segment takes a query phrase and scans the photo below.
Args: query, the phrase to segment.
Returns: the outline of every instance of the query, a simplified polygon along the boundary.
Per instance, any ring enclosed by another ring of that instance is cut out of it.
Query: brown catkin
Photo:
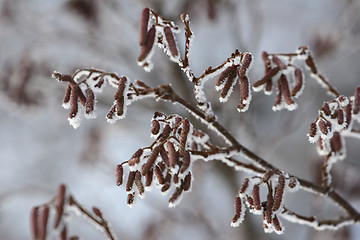
[[[282,98],[282,85],[281,87],[282,83],[281,79],[280,77],[277,81],[277,95],[275,101],[273,105],[275,107],[281,104]]]
[[[124,96],[121,96],[119,100],[118,98],[116,101],[116,115],[118,116],[122,116],[124,113]]]
[[[273,210],[274,212],[278,210],[280,208],[282,201],[284,191],[285,183],[285,177],[282,175],[281,174],[278,178],[278,184],[275,189],[274,198]]]
[[[35,240],[39,239],[39,208],[40,207],[36,206],[31,209],[30,218],[30,227],[32,239]]]
[[[189,172],[184,179],[183,185],[184,191],[189,191],[191,187],[191,184],[192,176],[191,172]]]
[[[59,226],[63,213],[65,201],[65,196],[66,188],[64,184],[60,184],[58,187],[55,202],[55,208],[56,212],[54,220],[54,228],[56,228]]]
[[[341,136],[339,132],[334,132],[333,136],[330,140],[330,147],[332,152],[339,152],[342,148],[342,143]]]
[[[62,231],[60,233],[60,240],[67,240],[67,229],[66,225],[64,225]]]
[[[134,165],[139,163],[140,162],[140,158],[143,152],[143,149],[141,148],[139,148],[132,156],[128,162],[129,167],[130,166],[134,166]]]
[[[331,122],[327,121],[328,120],[321,119],[318,123],[319,128],[321,132],[325,135],[327,135],[331,130],[332,125]]]
[[[242,110],[243,109],[247,107],[249,103],[249,100],[248,100],[250,92],[249,93],[250,89],[249,87],[250,85],[248,78],[245,76],[242,78],[240,78],[240,101],[238,105],[238,109]]]
[[[147,35],[146,43],[145,45],[141,47],[140,53],[137,60],[138,62],[142,62],[148,55],[150,52],[153,46],[155,39],[156,31],[155,26],[152,26],[148,32]]]
[[[166,124],[160,136],[159,141],[162,142],[166,140],[169,136],[171,132],[171,128],[169,124]]]
[[[146,44],[147,34],[148,24],[149,20],[150,12],[149,8],[144,8],[142,11],[140,20],[139,31],[139,44],[140,46],[144,46]]]
[[[309,136],[311,137],[315,137],[317,132],[317,124],[314,122],[313,121],[310,125]]]
[[[272,214],[273,202],[274,202],[272,194],[272,190],[270,189],[267,195],[266,209],[265,214],[265,218],[267,223],[270,224],[272,220]]]
[[[177,187],[174,192],[172,196],[170,197],[169,202],[170,203],[172,203],[176,201],[181,195],[183,191],[183,188],[181,187]]]
[[[135,183],[138,189],[139,194],[142,195],[144,192],[144,186],[141,179],[141,173],[138,171],[136,171],[135,178]]]
[[[249,68],[252,61],[252,55],[249,53],[245,53],[242,59],[240,67],[238,69],[238,75],[240,79],[244,78],[247,74],[247,72]]]
[[[183,173],[189,168],[190,164],[190,154],[189,152],[185,150],[184,153],[183,158],[183,162],[180,168],[180,172],[181,174]]]
[[[88,87],[85,91],[86,97],[85,110],[86,114],[90,114],[94,109],[95,99],[94,92],[89,88]]]
[[[179,148],[180,156],[183,156],[185,147],[186,145],[188,134],[190,130],[190,124],[188,119],[184,119],[182,123],[182,127],[180,135],[180,139]]]
[[[133,185],[135,178],[136,171],[130,171],[129,173],[127,182],[126,187],[126,191],[129,192],[132,190],[133,186]]]
[[[178,55],[178,51],[177,46],[175,41],[174,36],[170,28],[170,27],[166,26],[168,27],[164,27],[164,32],[166,40],[168,44],[169,49],[172,56],[175,57]]]
[[[166,151],[163,145],[160,145],[160,155],[166,167],[169,167],[170,165],[168,153]]]
[[[220,73],[218,77],[216,82],[216,86],[218,86],[222,85],[226,78],[231,74],[235,74],[236,70],[238,66],[239,65],[233,65],[228,67],[224,70],[224,71]]]
[[[291,96],[293,96],[293,97],[297,95],[300,90],[302,89],[303,83],[303,77],[302,70],[298,68],[295,68],[294,75],[295,83],[293,88],[291,92]]]
[[[174,168],[176,165],[178,161],[178,154],[175,149],[174,145],[169,140],[167,143],[167,147],[169,155],[169,166],[170,168]]]
[[[282,92],[284,100],[287,105],[291,105],[294,104],[294,103],[291,97],[289,87],[288,81],[285,75],[283,74],[282,73],[280,77]]]
[[[66,89],[64,98],[63,99],[63,103],[66,104],[70,101],[71,90],[72,88],[70,83],[67,84],[67,89]]]
[[[283,231],[282,230],[282,228],[277,216],[278,215],[274,215],[273,222],[274,229],[279,232]]]
[[[162,185],[165,183],[165,179],[163,175],[162,171],[158,165],[156,165],[154,169],[154,171],[155,175],[158,180],[159,184]]]
[[[249,178],[244,178],[243,182],[239,191],[239,194],[244,194],[248,186],[249,182]]]
[[[46,239],[47,229],[49,214],[49,206],[45,205],[44,205],[40,213],[39,230],[39,238],[40,240],[44,240]]]
[[[355,114],[355,115],[359,114],[360,110],[360,86],[356,88],[354,93],[353,108],[353,114]]]
[[[156,146],[152,151],[149,156],[146,162],[141,170],[142,175],[145,176],[152,167],[154,164],[159,154],[160,149],[159,146]]]
[[[116,105],[113,105],[111,109],[109,111],[106,116],[108,119],[113,119],[113,117],[115,113],[116,109]]]
[[[235,197],[235,202],[234,206],[235,210],[235,214],[232,220],[233,223],[236,223],[239,219],[241,215],[242,207],[241,198],[238,196]]]
[[[135,197],[133,193],[128,193],[127,198],[127,203],[128,205],[132,205],[134,203],[134,199]]]
[[[171,187],[170,183],[167,182],[162,186],[161,191],[162,192],[166,192],[168,189],[169,191],[170,185]]]
[[[151,186],[153,178],[153,169],[148,170],[150,171],[145,175],[145,186],[147,187]]]
[[[323,113],[327,116],[330,116],[331,115],[331,111],[328,103],[326,102],[325,102],[322,107],[321,109]]]
[[[153,135],[157,135],[159,133],[160,129],[160,125],[159,121],[155,120],[152,120],[152,127],[151,134]]]
[[[77,115],[78,111],[78,102],[79,92],[81,91],[79,87],[75,84],[71,86],[73,87],[72,88],[70,96],[70,109],[69,118],[71,119],[75,117]]]
[[[236,78],[236,73],[231,73],[226,80],[223,88],[222,89],[220,93],[220,97],[225,99],[228,94]]]
[[[120,78],[118,83],[118,87],[116,92],[114,96],[115,101],[116,100],[120,100],[123,95],[124,97],[124,93],[126,86],[127,82],[127,78],[123,76],[121,77]]]
[[[268,170],[263,176],[262,181],[264,182],[268,182],[270,178],[274,175],[275,171],[276,170],[270,169],[272,170]]]
[[[344,109],[346,117],[346,125],[345,129],[349,128],[351,124],[352,120],[352,105],[350,104],[348,104]]]
[[[261,210],[260,196],[259,189],[259,185],[255,184],[257,185],[254,185],[252,192],[253,201],[255,209],[257,210]]]
[[[116,171],[116,185],[118,186],[122,185],[123,181],[123,168],[121,164],[119,164],[118,166],[117,164]]]

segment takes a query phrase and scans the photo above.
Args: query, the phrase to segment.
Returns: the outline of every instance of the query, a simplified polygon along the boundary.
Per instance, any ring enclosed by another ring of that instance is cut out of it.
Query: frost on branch
[[[297,191],[299,187],[299,183],[297,179],[289,176],[281,171],[269,170],[261,176],[255,176],[251,178],[245,178],[235,198],[235,215],[231,223],[231,226],[236,227],[240,225],[244,219],[246,208],[248,209],[250,213],[263,216],[263,224],[265,232],[274,232],[278,234],[283,234],[284,228],[278,218],[284,209],[285,205],[285,196],[287,192],[292,192]],[[260,193],[261,189],[268,193],[266,199],[260,199]]]
[[[127,202],[130,207],[134,205],[137,196],[143,199],[145,191],[150,191],[153,185],[157,186],[163,194],[171,193],[169,200],[169,207],[175,207],[180,201],[184,192],[190,191],[193,179],[192,170],[192,163],[197,159],[193,157],[192,151],[197,151],[206,148],[206,143],[208,139],[207,135],[194,128],[187,118],[184,119],[177,115],[173,115],[167,116],[156,111],[152,120],[151,137],[156,140],[148,147],[141,148],[135,152],[129,160],[118,165],[116,171],[116,181],[117,185],[121,185],[125,176],[123,174],[123,165],[128,165],[129,171],[127,175],[126,190],[128,194]]]

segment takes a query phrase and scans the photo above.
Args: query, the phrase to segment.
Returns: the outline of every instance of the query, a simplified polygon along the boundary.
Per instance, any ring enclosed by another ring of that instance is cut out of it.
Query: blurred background
[[[313,50],[319,69],[327,75],[330,81],[342,94],[350,96],[360,83],[360,1],[349,0],[339,1],[333,0],[273,1],[199,0],[195,1],[157,0],[146,1],[86,0],[0,0],[0,239],[30,239],[29,222],[30,208],[52,200],[59,183],[65,183],[75,198],[87,208],[98,206],[120,239],[360,239],[360,226],[345,227],[337,231],[315,231],[305,226],[293,224],[281,219],[286,229],[284,235],[263,234],[261,217],[247,214],[244,223],[237,228],[230,227],[233,211],[233,199],[245,175],[217,162],[195,162],[193,172],[195,179],[192,192],[185,195],[180,205],[173,209],[168,208],[167,199],[156,190],[151,192],[132,209],[127,206],[125,188],[115,186],[115,166],[128,159],[138,148],[150,145],[150,121],[154,111],[161,111],[167,114],[178,113],[188,118],[186,111],[179,107],[154,101],[137,102],[129,107],[127,118],[112,125],[106,122],[105,116],[111,105],[114,92],[110,88],[98,97],[98,118],[84,121],[76,131],[67,122],[68,111],[61,107],[66,86],[50,77],[54,70],[70,75],[78,68],[93,67],[127,76],[131,80],[139,79],[152,86],[170,82],[181,96],[193,102],[190,84],[175,64],[169,61],[160,49],[156,49],[153,72],[147,73],[135,63],[138,53],[138,26],[141,10],[147,6],[182,27],[179,17],[180,13],[188,13],[195,38],[191,50],[191,66],[197,76],[207,67],[219,65],[236,49],[251,52],[256,58],[249,77],[252,83],[262,77],[263,66],[260,56],[261,51],[288,53],[295,51],[298,46],[308,45]],[[309,125],[317,116],[317,110],[323,102],[332,99],[306,74],[305,92],[297,101],[299,108],[293,112],[283,111],[274,113],[271,109],[274,97],[255,92],[248,112],[239,114],[236,110],[239,94],[236,90],[228,103],[220,104],[214,88],[215,78],[208,83],[207,92],[221,123],[243,144],[277,167],[301,177],[318,183],[322,160],[316,154],[315,146],[309,143],[306,136]],[[346,160],[333,166],[334,185],[356,208],[360,209],[359,142],[355,139],[346,139],[348,150]],[[338,214],[336,207],[309,194],[288,195],[287,204],[302,213],[328,217]],[[70,220],[70,234],[79,236],[83,239],[105,239],[104,235],[83,219],[72,216]],[[183,31],[175,37],[183,51]],[[202,128],[195,120],[195,126]]]

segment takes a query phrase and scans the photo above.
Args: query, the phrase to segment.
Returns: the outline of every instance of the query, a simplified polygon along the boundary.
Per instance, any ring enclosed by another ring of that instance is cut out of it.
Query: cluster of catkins
[[[179,32],[179,27],[172,22],[164,19],[153,11],[148,8],[144,8],[141,14],[139,29],[139,44],[141,48],[139,55],[137,60],[139,65],[143,67],[146,71],[150,71],[153,65],[151,62],[151,58],[154,52],[154,47],[157,42],[159,47],[163,48],[166,53],[172,61],[176,62],[180,62],[180,56],[179,52],[174,35],[174,33]]]
[[[310,131],[308,135],[310,143],[314,143],[317,142],[319,155],[328,156],[335,160],[339,159],[340,160],[344,159],[346,154],[345,150],[343,134],[351,131],[354,120],[360,121],[360,86],[355,89],[354,95],[348,98],[348,97],[341,95],[334,100],[326,102],[323,105],[319,110],[317,119],[310,124]]]
[[[127,199],[127,204],[132,208],[137,194],[141,199],[145,192],[150,190],[153,183],[160,188],[162,193],[166,194],[172,192],[169,202],[169,207],[174,207],[180,202],[183,193],[191,190],[191,184],[193,180],[192,171],[191,173],[193,159],[190,152],[202,149],[204,144],[208,141],[208,136],[198,130],[194,130],[188,119],[184,119],[177,115],[166,116],[162,113],[156,112],[152,120],[152,125],[151,136],[156,139],[150,147],[141,148],[136,151],[129,160],[118,165],[116,169],[116,183],[119,187],[123,183],[124,177],[123,165],[127,164],[129,168],[129,172],[127,177],[126,190],[128,194]]]
[[[312,77],[316,78],[322,85],[322,81],[317,78],[323,77],[318,71],[311,53],[307,47],[299,47],[295,53],[285,54],[270,54],[264,51],[261,56],[264,63],[264,76],[253,84],[253,91],[259,91],[264,90],[265,95],[271,95],[273,91],[273,78],[278,76],[276,84],[277,96],[273,105],[273,111],[284,109],[285,108],[291,111],[296,109],[297,105],[293,100],[302,94],[304,87],[304,78],[302,69],[296,66],[297,65],[296,61],[304,61],[307,67],[311,72]]]
[[[278,216],[281,212],[285,203],[285,195],[287,191],[293,192],[298,190],[299,184],[296,178],[288,176],[281,171],[269,170],[261,177],[255,176],[251,178],[245,178],[239,191],[235,199],[235,215],[230,226],[236,227],[240,225],[244,219],[246,208],[247,207],[251,213],[263,216],[263,224],[265,232],[272,232],[274,231],[278,234],[283,234],[284,228],[279,220]],[[261,201],[260,196],[261,186],[263,186],[267,192],[267,197],[265,201]]]
[[[106,84],[108,83],[117,90],[114,97],[114,103],[106,117],[109,123],[113,123],[117,120],[125,117],[128,103],[130,104],[126,96],[129,86],[129,82],[125,76],[119,77],[113,73],[106,73],[102,71],[94,69],[82,69],[76,71],[72,76],[68,75],[63,75],[57,72],[53,72],[53,77],[62,82],[68,82],[68,84],[63,101],[63,107],[66,109],[70,109],[69,117],[68,119],[71,125],[75,128],[79,127],[83,116],[89,119],[96,117],[95,111],[96,107],[96,97],[95,93],[101,92]]]

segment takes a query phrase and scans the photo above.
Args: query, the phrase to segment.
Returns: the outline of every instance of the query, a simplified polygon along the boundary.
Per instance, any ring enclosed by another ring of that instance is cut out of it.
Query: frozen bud
[[[154,172],[157,179],[160,185],[163,185],[165,183],[165,179],[162,173],[162,171],[158,165],[156,165],[154,169]]]
[[[243,182],[239,191],[240,196],[241,195],[245,193],[245,192],[248,187],[249,183],[249,178],[245,178],[243,181]]]
[[[224,71],[220,73],[216,82],[216,86],[221,86],[224,82],[227,77],[231,74],[233,74],[234,75],[238,66],[237,65],[234,65],[227,67]]]
[[[65,95],[63,99],[63,105],[65,109],[67,105],[68,106],[67,104],[69,103],[71,94],[71,88],[72,90],[71,85],[72,84],[68,83],[67,88],[65,92]]]
[[[67,230],[66,225],[64,225],[62,231],[60,233],[60,240],[67,240]]]
[[[303,87],[303,77],[302,70],[298,68],[296,68],[294,72],[295,83],[293,88],[291,92],[291,96],[295,97],[302,93],[301,92],[301,91]]]
[[[128,193],[127,198],[127,203],[130,207],[131,206],[134,204],[134,199],[135,197],[133,193]]]
[[[186,143],[188,135],[190,128],[190,124],[188,119],[184,119],[182,123],[182,127],[180,136],[179,151],[181,156],[183,156]]]
[[[321,132],[325,135],[327,135],[330,131],[331,133],[332,126],[331,122],[327,121],[328,120],[321,119],[318,123],[319,128]]]
[[[235,199],[235,205],[234,203],[235,210],[235,214],[232,220],[232,224],[230,224],[234,227],[238,226],[243,220],[242,213],[242,202],[240,197],[238,196],[236,196]]]
[[[102,213],[99,208],[98,208],[94,206],[92,208],[93,213],[98,217],[101,219],[103,218],[102,215]]]
[[[273,221],[273,225],[276,233],[278,234],[282,234],[283,233],[283,229],[277,216],[278,215],[274,215]]]
[[[191,172],[189,172],[184,179],[183,185],[184,191],[189,191],[191,187],[191,180],[192,176]]]
[[[322,107],[321,110],[326,116],[330,116],[331,115],[331,111],[328,103],[326,102],[325,102]]]
[[[272,210],[274,201],[273,198],[272,194],[272,190],[270,189],[267,195],[266,209],[265,214],[265,219],[268,225],[269,224],[272,222]]]
[[[40,213],[39,230],[39,239],[44,240],[46,239],[47,229],[49,214],[49,206],[45,205],[44,205]]]
[[[189,152],[185,150],[183,156],[183,162],[180,168],[180,172],[181,174],[183,173],[189,168],[190,164],[190,154]]]
[[[342,125],[344,122],[344,111],[340,109],[337,109],[336,112],[337,121],[339,125]]]
[[[143,152],[143,149],[141,148],[139,148],[132,156],[128,162],[129,167],[130,166],[134,166],[134,165],[139,163],[140,162],[140,158]]]
[[[244,77],[240,79],[240,101],[237,108],[238,108],[238,111],[243,112],[247,110],[249,106],[251,98],[250,95],[250,84],[248,79],[245,75]]]
[[[276,170],[270,169],[272,170],[268,170],[263,176],[262,181],[264,182],[268,182],[270,178],[274,175],[275,171]]]
[[[86,96],[86,100],[85,107],[86,114],[90,114],[94,109],[94,103],[95,105],[94,98],[95,100],[94,92],[89,88],[88,87],[85,91]]]
[[[269,81],[271,81],[274,76],[278,73],[280,69],[279,67],[275,67],[275,68],[270,69],[262,78],[254,83],[253,86],[255,89],[268,82]]]
[[[360,109],[360,86],[358,87],[357,87],[354,93],[353,108],[353,114],[357,115],[358,113],[359,115]]]
[[[316,136],[317,130],[317,126],[315,122],[312,122],[310,125],[309,137],[310,136],[312,138]]]
[[[148,31],[145,45],[142,46],[140,52],[140,53],[137,60],[138,62],[142,62],[148,55],[153,47],[153,46],[155,39],[156,31],[155,26],[152,26],[149,31]]]
[[[160,155],[162,159],[164,164],[165,164],[165,166],[169,167],[170,165],[168,153],[166,151],[163,145],[160,145]]]
[[[160,136],[159,140],[160,142],[164,141],[169,137],[171,130],[171,128],[169,124],[166,124],[163,130],[163,131]]]
[[[151,134],[153,135],[157,135],[159,133],[160,127],[160,123],[156,120],[152,120],[152,127]]]
[[[145,175],[145,187],[147,187],[151,186],[153,178],[153,169],[148,170],[150,171]]]
[[[136,171],[135,178],[135,183],[138,189],[139,194],[142,195],[144,192],[144,186],[141,180],[141,173],[138,171]]]
[[[281,69],[286,69],[287,67],[285,63],[279,58],[275,55],[273,55],[272,58],[273,63],[279,67]]]
[[[284,191],[285,183],[285,177],[282,175],[280,175],[278,179],[278,184],[275,189],[274,199],[273,210],[274,212],[278,210],[280,208],[282,201]]]
[[[330,141],[330,145],[332,153],[333,152],[339,152],[342,148],[342,143],[341,136],[339,132],[334,132],[333,136]]]
[[[144,46],[146,44],[147,34],[148,24],[149,20],[150,12],[149,8],[144,8],[142,11],[140,20],[139,31],[139,44],[140,46]]]
[[[297,182],[297,179],[295,177],[291,177],[289,180],[288,186],[291,190],[292,189],[296,188],[298,180]]]
[[[121,164],[119,164],[118,166],[117,164],[116,171],[116,185],[119,186],[123,183],[123,168]]]
[[[55,208],[56,212],[54,220],[54,228],[57,228],[59,225],[63,214],[65,201],[65,196],[66,188],[64,184],[60,184],[58,187],[58,188],[55,201]]]
[[[259,185],[255,184],[257,185],[254,185],[252,192],[253,201],[255,210],[261,210],[260,197],[259,189]]]
[[[170,28],[171,27],[164,27],[164,32],[166,40],[168,44],[168,46],[172,56],[175,57],[178,55],[178,51],[176,43],[172,32]]]
[[[317,74],[318,72],[313,58],[310,54],[307,59],[305,61],[306,64],[310,69],[313,74]]]
[[[154,165],[155,161],[159,154],[160,149],[159,146],[156,146],[152,151],[149,156],[146,162],[143,166],[141,170],[142,175],[145,176],[152,167]]]
[[[240,79],[245,77],[252,61],[252,55],[249,53],[245,53],[242,59],[242,61],[240,67],[238,69],[238,75]]]
[[[281,74],[280,78],[282,91],[283,97],[286,104],[290,106],[294,106],[294,102],[291,97],[289,87],[288,81],[285,75],[283,74]],[[294,110],[290,108],[289,110]]]
[[[135,179],[136,171],[130,171],[129,173],[127,182],[126,187],[126,191],[129,192],[132,190],[134,181]]]
[[[33,240],[39,239],[39,208],[38,206],[31,208],[30,219],[30,225],[31,235]]]
[[[169,166],[170,168],[174,168],[176,165],[178,161],[178,154],[175,149],[174,145],[169,140],[167,143],[167,147],[169,155]]]

